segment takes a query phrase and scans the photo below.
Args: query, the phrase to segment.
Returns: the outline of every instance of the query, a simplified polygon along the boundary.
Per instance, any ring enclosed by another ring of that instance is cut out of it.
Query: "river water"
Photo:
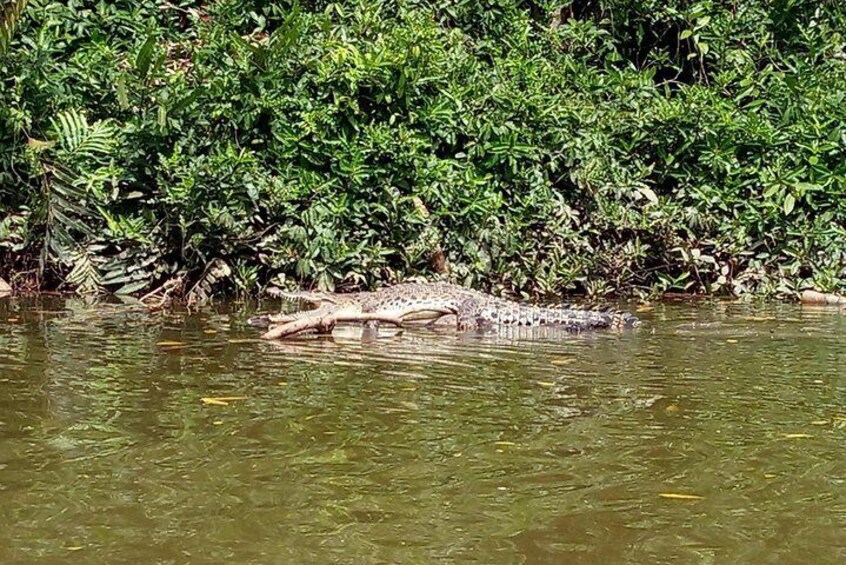
[[[253,307],[228,303],[196,313],[140,314],[129,304],[87,304],[79,299],[2,299],[0,308],[0,562],[285,563],[647,563],[846,563],[846,315],[835,309],[711,302],[694,305],[662,304],[640,310],[646,325],[634,333],[461,335],[449,330],[383,330],[376,336],[341,327],[334,336],[265,344],[245,322]]]

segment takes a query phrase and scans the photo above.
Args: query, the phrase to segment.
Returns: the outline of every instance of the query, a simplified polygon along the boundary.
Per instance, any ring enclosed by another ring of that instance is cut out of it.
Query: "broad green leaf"
[[[794,196],[790,193],[785,195],[783,206],[783,210],[785,215],[790,215],[794,208],[795,204],[795,200]]]
[[[150,34],[141,47],[136,57],[135,64],[136,71],[141,79],[145,79],[150,68],[154,52],[157,42],[157,38],[154,34]]]

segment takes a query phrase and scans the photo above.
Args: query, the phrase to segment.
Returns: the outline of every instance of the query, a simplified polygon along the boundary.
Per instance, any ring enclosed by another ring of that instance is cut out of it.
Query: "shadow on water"
[[[844,322],[841,311],[784,305],[755,306],[713,302],[694,307],[662,305],[642,314],[647,325],[637,332],[557,335],[553,332],[464,336],[442,329],[381,330],[375,335],[341,327],[334,336],[265,343],[244,322],[251,309],[234,303],[192,315],[183,313],[139,314],[129,305],[86,305],[82,300],[6,299],[0,299],[0,554],[2,562],[66,561],[71,555],[97,561],[214,562],[332,562],[365,563],[450,561],[550,563],[576,562],[840,562],[846,555],[846,416]]]

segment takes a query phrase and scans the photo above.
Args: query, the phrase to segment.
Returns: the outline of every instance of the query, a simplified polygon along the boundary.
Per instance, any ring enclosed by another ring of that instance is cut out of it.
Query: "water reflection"
[[[666,305],[644,313],[646,328],[626,334],[460,336],[441,329],[382,330],[376,336],[345,327],[334,336],[264,344],[245,323],[250,306],[224,305],[191,315],[182,312],[143,315],[131,304],[90,305],[81,300],[0,299],[0,521],[0,559],[8,562],[79,557],[99,561],[132,560],[175,562],[425,562],[437,560],[495,562],[724,561],[835,562],[846,552],[846,467],[842,455],[846,430],[844,320],[838,311],[787,306],[757,306],[715,302],[695,307]],[[224,405],[203,405],[203,397],[247,397]],[[701,495],[701,500],[666,499],[667,494]]]

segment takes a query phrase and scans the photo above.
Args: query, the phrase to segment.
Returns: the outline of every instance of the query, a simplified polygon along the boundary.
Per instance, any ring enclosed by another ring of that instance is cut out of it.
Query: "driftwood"
[[[800,302],[807,304],[815,304],[838,305],[846,305],[846,297],[834,294],[820,292],[812,290],[804,290],[800,296]]]
[[[338,322],[355,321],[355,322],[368,321],[375,321],[387,323],[400,327],[403,324],[402,319],[396,317],[376,314],[358,314],[353,317],[348,318],[329,314],[324,316],[301,319],[275,326],[263,334],[261,338],[267,340],[279,339],[310,330],[314,330],[320,333],[330,333]]]

